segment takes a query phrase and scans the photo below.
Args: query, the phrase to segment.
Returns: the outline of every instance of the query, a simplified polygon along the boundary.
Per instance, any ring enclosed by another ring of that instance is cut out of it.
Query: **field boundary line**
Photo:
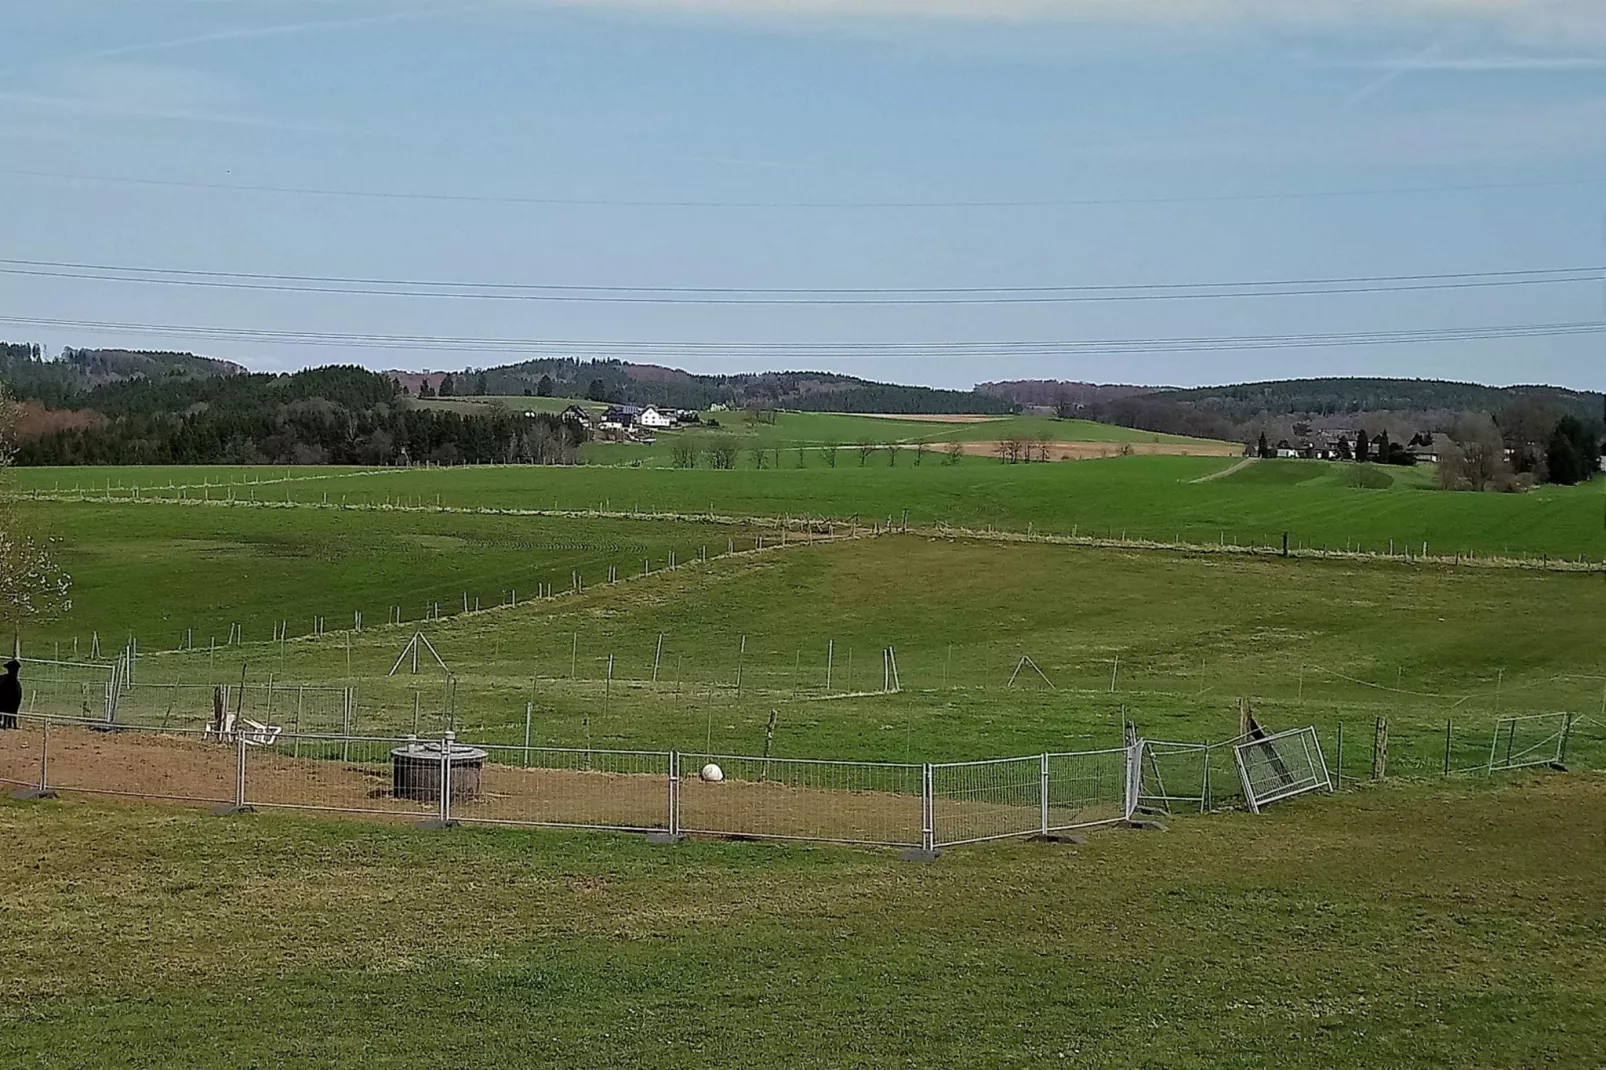
[[[948,526],[928,527],[910,526],[904,534],[929,538],[961,539],[1019,545],[1035,544],[1104,549],[1308,560],[1338,560],[1359,563],[1383,563],[1584,574],[1606,573],[1606,560],[1569,560],[1542,555],[1540,560],[1494,556],[1416,554],[1350,550],[1291,548],[1286,551],[1274,545],[1197,543],[1143,539],[984,530]]]

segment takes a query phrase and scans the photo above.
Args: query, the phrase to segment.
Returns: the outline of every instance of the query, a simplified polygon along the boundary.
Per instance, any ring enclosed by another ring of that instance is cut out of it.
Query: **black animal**
[[[21,707],[23,692],[18,676],[20,664],[12,659],[5,664],[5,675],[0,677],[0,730],[18,728],[18,714]]]

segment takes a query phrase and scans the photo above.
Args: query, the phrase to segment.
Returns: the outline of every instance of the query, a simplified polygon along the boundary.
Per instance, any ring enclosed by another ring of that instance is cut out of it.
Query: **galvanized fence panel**
[[[939,847],[1028,835],[1042,831],[1044,778],[1042,756],[932,765],[931,804],[935,844]]]
[[[58,793],[71,792],[189,802],[229,804],[237,800],[238,756],[235,743],[210,739],[195,730],[141,728],[93,722],[51,720],[47,730],[47,788]]]
[[[925,818],[922,765],[750,757],[683,753],[678,756],[679,831],[735,837],[819,841],[903,847],[922,847]],[[717,781],[703,779],[702,770],[709,765],[717,765],[723,777]]]
[[[1572,728],[1573,716],[1568,713],[1543,714],[1501,717],[1497,721],[1490,744],[1487,768],[1489,772],[1504,771],[1541,766],[1559,766],[1563,764]]]
[[[1326,763],[1315,727],[1290,730],[1237,744],[1233,749],[1246,801],[1251,811],[1258,813],[1263,806],[1301,794],[1319,790],[1331,791],[1332,787]]]
[[[1074,830],[1118,822],[1131,816],[1128,808],[1130,769],[1133,751],[1125,748],[1099,751],[1049,754],[1044,757],[1046,780],[1046,804],[1043,809],[1043,832]]]
[[[0,730],[0,784],[13,789],[29,789],[39,787],[44,735],[43,722],[23,716],[16,729]]]
[[[644,832],[671,830],[671,753],[578,749],[472,744],[484,756],[475,791],[452,794],[451,818],[476,823],[549,826]]]
[[[440,791],[438,778],[432,791],[396,792],[394,752],[416,741],[400,738],[358,738],[329,735],[281,733],[268,744],[248,744],[245,748],[244,802],[251,807],[323,811],[411,818],[422,821],[440,816]]]
[[[19,675],[23,690],[22,714],[84,720],[106,720],[117,698],[114,685],[119,676],[116,665],[100,663],[48,661],[23,658]]]
[[[1140,745],[1137,805],[1141,808],[1170,814],[1179,809],[1200,812],[1208,809],[1210,792],[1211,748],[1205,744],[1145,740]]]

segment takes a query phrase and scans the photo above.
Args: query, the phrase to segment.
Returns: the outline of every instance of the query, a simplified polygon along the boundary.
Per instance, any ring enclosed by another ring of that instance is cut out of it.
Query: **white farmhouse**
[[[664,413],[655,407],[649,406],[640,413],[637,419],[640,426],[651,429],[665,429],[673,427],[676,421],[673,415]]]

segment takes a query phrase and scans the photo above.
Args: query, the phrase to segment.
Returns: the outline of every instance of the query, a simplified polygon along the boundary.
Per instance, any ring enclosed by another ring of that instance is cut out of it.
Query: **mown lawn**
[[[189,811],[66,800],[0,806],[0,941],[0,1067],[447,1065],[902,1067],[1067,1066],[1332,1068],[1595,1065],[1606,1046],[1606,779],[1550,775],[1495,782],[1403,785],[1291,802],[1257,819],[1244,813],[1176,821],[1168,833],[1102,832],[1080,847],[1014,843],[952,851],[930,866],[858,850],[696,842],[656,849],[632,837],[459,829],[446,833],[267,814],[217,819]]]

